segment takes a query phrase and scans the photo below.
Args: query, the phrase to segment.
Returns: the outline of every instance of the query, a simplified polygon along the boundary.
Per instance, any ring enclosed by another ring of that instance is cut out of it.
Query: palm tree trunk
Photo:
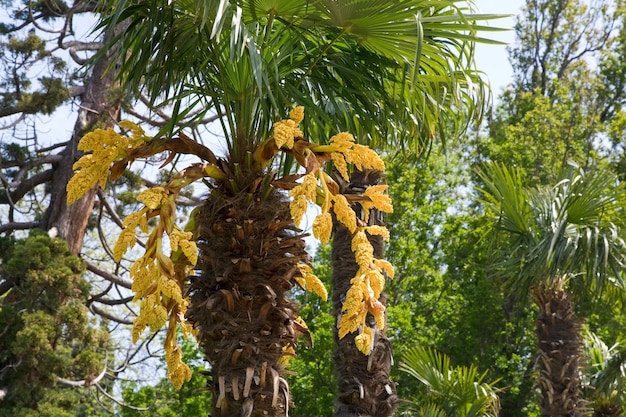
[[[392,359],[392,346],[383,329],[378,329],[373,350],[368,357],[356,348],[354,333],[346,335],[343,339],[339,339],[336,325],[334,331],[335,349],[333,357],[338,388],[336,403],[335,417],[389,417],[395,412],[398,402],[395,385],[390,378]],[[342,311],[343,301],[350,286],[350,281],[355,275],[359,268],[351,248],[351,235],[345,227],[335,220],[333,225],[332,258],[333,269],[332,280],[332,292],[333,314],[337,324]],[[380,176],[376,173],[369,173],[355,172],[350,183],[341,193],[352,192],[362,193],[362,187],[376,184]],[[383,255],[383,242],[381,236],[368,236],[374,250],[374,256],[380,259]],[[369,217],[371,224],[381,224],[379,213],[372,212]],[[386,295],[382,293],[379,300],[386,306]],[[375,328],[375,319],[368,315],[371,327]],[[355,211],[360,207],[354,207]]]
[[[211,366],[212,380],[209,385],[214,394],[212,416],[286,416],[290,402],[288,384],[283,378],[285,354],[294,346],[298,333],[305,330],[298,324],[295,304],[285,297],[295,284],[294,278],[299,274],[298,264],[308,260],[303,236],[293,223],[284,194],[269,188],[267,177],[250,172],[246,178],[224,183],[211,193],[196,220],[202,267],[202,275],[192,278],[190,286],[191,304],[187,314],[189,320],[198,331],[198,340]]]
[[[579,416],[584,414],[580,391],[580,362],[582,351],[582,344],[580,336],[581,321],[576,317],[570,293],[564,288],[565,284],[563,279],[557,279],[550,285],[543,285],[539,288],[533,288],[536,303],[539,308],[539,313],[537,321],[537,337],[540,354],[537,362],[540,370],[540,386],[542,394],[541,415],[546,417]]]

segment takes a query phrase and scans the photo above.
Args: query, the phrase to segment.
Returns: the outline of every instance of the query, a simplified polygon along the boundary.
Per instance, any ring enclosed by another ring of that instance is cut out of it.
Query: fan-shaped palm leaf
[[[511,239],[502,266],[514,275],[513,281],[526,290],[544,280],[551,280],[561,276],[569,276],[573,278],[570,283],[573,290],[604,292],[610,286],[625,287],[622,272],[626,255],[626,245],[622,236],[626,215],[622,207],[626,193],[612,173],[599,170],[587,173],[574,166],[564,172],[560,181],[554,186],[531,190],[523,187],[520,170],[495,163],[483,165],[477,172],[484,183],[483,195],[488,208],[497,218],[497,230],[507,233]]]
[[[486,416],[497,416],[500,407],[498,393],[501,391],[494,386],[497,381],[490,383],[485,382],[486,372],[479,375],[476,367],[451,367],[450,360],[448,356],[429,348],[415,347],[404,354],[399,366],[400,370],[407,373],[420,381],[427,387],[429,404],[437,406],[433,409],[439,412],[444,411],[447,416],[471,417]]]
[[[128,54],[121,54],[122,72],[128,85],[135,88],[143,87],[153,100],[178,103],[183,97],[221,116],[229,149],[236,149],[235,141],[251,141],[267,132],[273,120],[277,120],[294,103],[307,106],[308,129],[349,129],[375,142],[423,148],[437,132],[442,133],[445,125],[465,126],[470,118],[480,114],[486,100],[485,87],[477,72],[472,70],[473,42],[483,40],[476,36],[477,30],[493,30],[486,26],[476,25],[476,20],[491,19],[497,16],[471,15],[464,2],[409,0],[390,2],[375,0],[330,1],[322,0],[311,2],[299,0],[230,2],[179,0],[166,4],[159,0],[135,2],[121,0],[114,6],[115,13],[101,25],[108,28],[125,19],[131,19],[130,28],[115,39]]]

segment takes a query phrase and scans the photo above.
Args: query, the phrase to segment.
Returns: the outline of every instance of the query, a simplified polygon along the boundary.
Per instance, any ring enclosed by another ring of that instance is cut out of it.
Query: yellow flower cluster
[[[132,137],[123,136],[112,129],[97,129],[85,135],[78,144],[78,150],[89,152],[80,158],[73,166],[75,173],[66,186],[68,206],[77,200],[98,183],[104,188],[106,184],[112,162],[125,156],[130,149],[140,146],[149,140],[139,126],[130,122],[121,122],[120,126],[131,130]]]
[[[179,389],[185,381],[189,381],[191,379],[192,373],[191,369],[182,360],[182,354],[181,349],[176,345],[175,338],[172,340],[166,337],[165,347],[166,353],[165,357],[168,370],[168,377],[174,386]],[[170,327],[175,326],[175,324],[170,323]]]
[[[374,339],[374,329],[367,327],[365,327],[363,332],[355,337],[355,343],[358,350],[367,355],[367,354],[371,353],[372,348]]]
[[[386,170],[384,163],[376,152],[367,146],[361,145],[354,143],[354,136],[346,132],[342,132],[334,136],[330,140],[330,147],[335,149],[330,155],[335,167],[341,174],[345,181],[349,181],[348,164],[354,164],[357,170],[372,169],[382,171]]]
[[[279,149],[282,147],[289,149],[293,148],[296,137],[303,137],[303,134],[298,127],[298,126],[304,117],[304,108],[300,106],[292,110],[289,114],[289,119],[277,122],[273,124],[274,133],[273,135],[276,145]]]
[[[312,274],[312,270],[311,266],[304,264],[299,264],[298,267],[300,271],[301,276],[296,278],[297,282],[301,285],[303,289],[313,291],[325,301],[327,300],[328,294],[326,289],[321,281],[318,277]]]
[[[366,235],[379,235],[388,241],[389,231],[384,226],[366,226],[370,210],[375,209],[385,212],[392,212],[391,200],[384,193],[387,189],[386,185],[370,186],[358,200],[362,207],[364,219],[359,219],[347,198],[338,192],[339,188],[335,182],[323,169],[325,162],[330,159],[343,178],[349,182],[348,168],[351,163],[357,170],[386,170],[383,161],[374,151],[366,146],[356,144],[353,135],[343,132],[331,137],[329,145],[315,145],[305,146],[303,153],[298,159],[307,171],[300,184],[291,189],[289,194],[292,199],[290,206],[291,214],[296,224],[300,223],[310,203],[320,205],[321,211],[314,220],[312,230],[314,236],[324,244],[331,238],[333,225],[331,211],[339,223],[343,224],[352,235],[352,248],[359,268],[357,274],[351,280],[351,286],[347,293],[338,325],[339,337],[358,331],[355,341],[357,348],[366,355],[370,353],[373,347],[375,330],[367,326],[366,319],[368,313],[374,316],[378,330],[385,327],[385,307],[379,300],[385,284],[385,274],[393,279],[393,268],[389,262],[374,258],[372,246]],[[303,133],[296,129],[303,117],[300,107],[290,113],[290,119],[275,123],[274,128],[274,138],[278,146],[290,149],[294,147],[294,137],[301,137]],[[310,269],[301,269],[301,277],[296,279],[304,289],[311,289],[321,295],[315,288],[324,287],[317,278],[311,274]],[[311,163],[310,158],[317,158],[317,163]]]
[[[189,368],[181,361],[180,350],[177,346],[175,336],[177,325],[181,326],[185,334],[193,332],[184,319],[187,304],[182,295],[183,281],[197,261],[198,251],[191,232],[183,231],[173,223],[176,208],[172,209],[178,190],[172,192],[163,187],[154,187],[144,191],[138,195],[137,199],[145,204],[144,208],[128,216],[124,221],[124,227],[114,248],[115,260],[119,262],[122,256],[136,242],[135,231],[138,225],[142,231],[147,232],[147,218],[159,214],[159,222],[150,234],[144,255],[134,262],[130,271],[133,282],[132,289],[135,294],[135,300],[141,300],[140,312],[133,324],[132,335],[134,344],[147,326],[153,331],[159,331],[170,318],[165,345],[169,377],[175,387],[180,388],[184,380],[188,380],[192,374]],[[163,234],[169,235],[171,255],[167,256],[163,251]]]
[[[165,343],[166,359],[169,377],[175,387],[180,388],[183,382],[191,378],[191,370],[182,361],[182,354],[176,342],[176,330],[180,326],[184,335],[193,333],[193,329],[185,320],[184,315],[188,302],[182,295],[183,282],[197,262],[198,250],[191,231],[182,231],[175,223],[176,209],[175,201],[181,188],[200,178],[207,176],[219,177],[221,173],[206,164],[195,164],[175,175],[167,185],[146,189],[137,196],[137,200],[144,204],[143,208],[127,216],[123,221],[123,228],[113,249],[114,260],[120,262],[125,252],[135,246],[137,229],[149,235],[144,254],[131,265],[130,272],[135,301],[140,300],[140,313],[133,323],[132,334],[133,342],[137,341],[147,326],[153,331],[161,329],[169,321]],[[98,183],[103,187],[116,164],[131,162],[135,157],[133,152],[144,157],[162,151],[164,147],[152,149],[149,138],[139,126],[129,122],[121,122],[120,126],[131,131],[131,138],[117,133],[112,129],[99,129],[84,136],[79,143],[79,149],[88,152],[74,166],[75,174],[67,186],[69,205]],[[165,254],[163,248],[164,234],[169,237],[170,255]],[[150,232],[147,219],[159,217],[156,227]]]
[[[317,179],[314,173],[310,173],[305,175],[301,184],[295,187],[290,191],[289,196],[293,198],[290,204],[290,209],[291,215],[297,225],[300,223],[302,218],[306,212],[308,207],[308,202],[315,202],[317,193]]]
[[[365,226],[355,233],[352,240],[352,247],[359,270],[351,281],[351,286],[346,295],[339,324],[339,337],[342,338],[347,334],[360,329],[360,334],[354,339],[360,351],[367,355],[371,352],[373,340],[372,336],[374,330],[367,326],[366,321],[367,312],[375,318],[377,328],[382,330],[385,326],[385,306],[378,300],[385,286],[384,272],[393,279],[393,268],[390,263],[384,260],[374,258],[373,249],[367,237],[366,232],[370,234],[378,234],[388,239],[388,233],[383,226]],[[365,344],[366,340],[371,344]]]
[[[327,212],[324,212],[315,217],[312,227],[313,235],[319,240],[321,244],[326,244],[330,239],[332,232],[332,218],[331,214]]]

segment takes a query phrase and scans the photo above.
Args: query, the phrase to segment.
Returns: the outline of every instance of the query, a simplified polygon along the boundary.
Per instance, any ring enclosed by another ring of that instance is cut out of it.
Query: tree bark
[[[307,330],[299,323],[296,305],[287,296],[296,283],[295,277],[301,276],[297,265],[308,260],[303,236],[293,223],[285,195],[264,185],[263,176],[257,173],[246,174],[245,167],[241,179],[233,191],[230,185],[236,178],[219,185],[210,195],[196,218],[197,233],[201,258],[201,275],[192,278],[188,290],[191,301],[186,317],[197,330],[197,339],[211,365],[212,378],[208,386],[213,392],[213,408],[211,415],[215,417],[281,417],[289,415],[290,398],[287,382],[284,378],[286,362],[293,352],[298,334],[308,334]],[[231,164],[225,171],[235,172]]]
[[[385,335],[385,329],[377,329],[374,348],[368,357],[357,349],[354,340],[356,334],[348,334],[342,340],[338,336],[338,330],[335,325],[334,330],[335,350],[333,356],[338,387],[334,417],[388,417],[394,414],[399,401],[394,383],[390,380],[390,374],[393,354],[391,343]],[[337,323],[342,312],[343,304],[352,279],[359,268],[351,248],[352,236],[344,226],[334,219],[332,247],[332,291],[333,315]],[[355,172],[343,193],[362,193],[367,186],[376,184],[379,179],[379,173],[371,173]],[[378,236],[369,236],[376,258],[382,258],[384,250],[382,238]],[[370,224],[382,224],[379,213],[373,210],[369,217]],[[368,324],[375,329],[375,319],[368,314]],[[379,301],[386,306],[386,294],[382,293]],[[353,208],[359,213],[360,206]]]
[[[564,282],[561,278],[551,285],[543,285],[539,288],[533,288],[535,301],[540,310],[537,321],[537,341],[540,352],[537,362],[540,373],[540,386],[542,394],[541,415],[547,417],[573,417],[587,414],[584,409],[580,389],[580,362],[582,354],[582,343],[580,339],[580,331],[581,321],[576,315],[570,293],[564,287]]]
[[[73,164],[80,158],[81,154],[77,149],[78,143],[84,135],[95,128],[109,128],[114,126],[119,116],[121,105],[121,101],[113,91],[117,85],[113,61],[116,52],[113,48],[95,62],[91,75],[84,92],[81,97],[81,106],[74,127],[71,139],[65,149],[60,153],[62,160],[54,166],[54,173],[52,178],[50,203],[43,222],[44,229],[48,230],[55,228],[58,236],[66,240],[72,253],[77,255],[81,250],[85,232],[94,204],[98,184],[81,198],[70,206],[66,204],[67,193],[66,186],[73,173]],[[104,43],[111,37],[125,29],[126,25],[119,25],[113,32],[105,35]]]

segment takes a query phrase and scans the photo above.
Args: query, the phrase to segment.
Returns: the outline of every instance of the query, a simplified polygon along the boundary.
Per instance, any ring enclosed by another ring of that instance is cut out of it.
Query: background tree
[[[74,255],[81,252],[88,272],[85,277],[91,294],[82,294],[80,300],[87,308],[97,332],[101,326],[114,333],[107,346],[118,349],[117,355],[111,355],[106,364],[107,383],[101,383],[97,396],[105,399],[112,387],[109,378],[115,378],[153,356],[149,338],[136,347],[128,346],[125,335],[118,337],[117,330],[124,332],[136,314],[130,292],[131,282],[126,278],[123,266],[114,266],[106,237],[122,225],[120,218],[129,211],[128,195],[134,193],[143,180],[140,176],[129,173],[110,191],[120,199],[108,199],[103,191],[97,197],[95,188],[71,208],[66,205],[66,183],[72,173],[72,166],[81,154],[77,149],[78,140],[90,129],[112,126],[117,122],[123,103],[127,114],[143,116],[141,109],[136,110],[128,105],[134,98],[119,89],[114,69],[105,73],[106,68],[113,67],[114,50],[103,53],[86,65],[89,58],[112,36],[124,26],[117,26],[100,36],[88,34],[95,16],[100,10],[95,2],[24,2],[4,1],[0,25],[0,64],[3,70],[0,76],[0,182],[0,234],[10,239],[26,238],[28,229],[42,229],[65,239]],[[24,303],[29,304],[28,295],[14,290],[17,280],[0,272],[0,296],[25,297]],[[151,114],[150,122],[159,126],[168,115],[165,109]],[[57,375],[73,382],[82,381],[70,375]],[[82,249],[84,235],[89,235],[87,248]],[[55,127],[50,131],[48,123],[53,123]],[[5,400],[0,407],[9,406]],[[10,302],[21,303],[17,298]],[[108,400],[102,402],[108,407]]]
[[[620,271],[626,259],[626,246],[623,239],[624,218],[622,209],[624,193],[613,174],[601,171],[586,173],[575,166],[566,171],[555,186],[531,190],[524,187],[519,171],[496,164],[487,165],[479,173],[485,184],[484,193],[489,212],[504,244],[500,249],[501,268],[510,278],[513,291],[527,293],[532,290],[538,308],[537,327],[537,340],[540,353],[537,361],[540,372],[540,385],[543,397],[541,405],[543,416],[578,415],[583,412],[580,394],[580,369],[582,346],[580,331],[581,322],[577,317],[573,302],[573,294],[580,294],[582,298],[606,293],[612,285],[623,291],[624,282]]]
[[[603,154],[601,139],[607,132],[607,106],[615,111],[620,108],[623,83],[619,70],[611,63],[620,53],[620,32],[623,25],[623,11],[621,5],[603,1],[584,3],[569,0],[556,2],[546,1],[527,2],[516,24],[516,42],[510,49],[511,62],[514,69],[514,79],[511,88],[505,92],[489,126],[490,141],[479,145],[479,158],[515,163],[522,168],[535,184],[551,183],[567,165],[569,160],[574,160],[585,167]],[[592,65],[596,61],[603,62],[600,66]]]
[[[74,416],[77,409],[85,415],[99,415],[88,407],[95,404],[89,388],[99,384],[105,385],[109,382],[103,379],[107,368],[108,336],[106,329],[92,326],[85,303],[90,293],[89,283],[82,277],[84,266],[78,257],[71,254],[65,241],[57,238],[53,239],[44,234],[34,234],[23,241],[4,240],[0,269],[0,274],[12,283],[12,288],[1,301],[0,320],[2,324],[0,348],[0,386],[4,394],[0,407],[0,416],[33,416],[38,415],[61,416]],[[79,391],[66,389],[70,384],[86,387]]]

